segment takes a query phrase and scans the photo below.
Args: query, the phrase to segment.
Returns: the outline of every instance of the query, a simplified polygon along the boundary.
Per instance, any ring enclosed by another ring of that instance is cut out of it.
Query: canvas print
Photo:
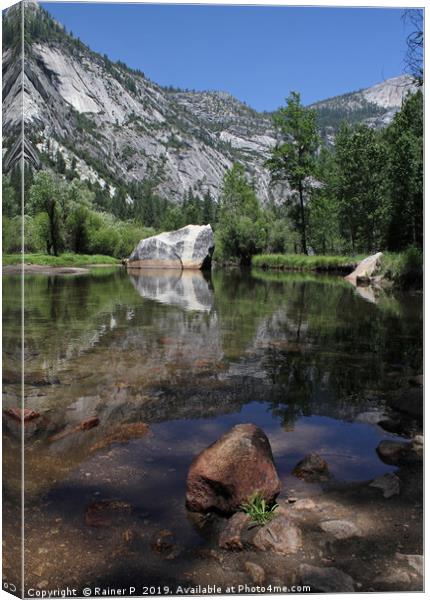
[[[3,590],[27,598],[423,591],[423,6],[399,8],[137,4],[84,2],[33,2],[26,0],[3,10],[3,203]]]

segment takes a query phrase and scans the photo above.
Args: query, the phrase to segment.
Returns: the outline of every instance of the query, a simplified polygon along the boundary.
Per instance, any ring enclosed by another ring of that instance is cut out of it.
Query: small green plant
[[[270,508],[262,496],[260,492],[256,492],[251,495],[249,499],[240,506],[241,510],[251,517],[251,525],[263,525],[269,522],[273,518],[275,509],[278,507],[278,504],[273,504]]]

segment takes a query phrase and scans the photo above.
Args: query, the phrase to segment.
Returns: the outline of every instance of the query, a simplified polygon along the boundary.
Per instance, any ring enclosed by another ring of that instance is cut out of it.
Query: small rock
[[[396,559],[402,561],[406,561],[410,567],[416,571],[419,576],[423,577],[423,572],[424,568],[423,561],[423,555],[409,555],[398,553],[395,554]]]
[[[363,412],[358,415],[355,420],[356,422],[366,424],[375,425],[379,423],[384,417],[384,413],[380,411],[369,411],[367,412]]]
[[[243,546],[241,539],[241,534],[243,530],[251,521],[250,517],[243,512],[236,513],[228,520],[226,525],[220,535],[219,542],[219,547],[230,550],[241,550]]]
[[[321,529],[326,532],[332,535],[337,539],[345,539],[361,535],[361,532],[357,526],[353,523],[349,521],[343,520],[333,520],[329,521],[325,521],[320,524]]]
[[[380,575],[375,578],[373,582],[380,584],[395,585],[402,584],[406,584],[410,583],[410,577],[408,573],[404,570],[397,568],[386,571]]]
[[[40,565],[38,566],[32,570],[32,573],[39,577],[43,575],[44,570],[43,565]]]
[[[123,541],[127,543],[131,543],[133,541],[134,537],[133,531],[129,529],[127,529],[122,533],[122,537]]]
[[[259,529],[253,539],[253,544],[261,550],[269,550],[281,554],[286,555],[294,553],[302,547],[302,537],[300,529],[289,519],[285,516],[280,516],[274,518],[267,524]]]
[[[327,479],[329,478],[329,471],[327,462],[318,454],[315,452],[311,452],[295,466],[292,472],[298,478],[309,482]]]
[[[312,499],[308,498],[298,499],[294,504],[292,508],[295,510],[313,510],[317,507],[315,503]]]
[[[413,439],[412,437],[411,444],[411,449],[420,460],[424,459],[423,458],[423,451],[424,437],[421,435],[415,435]]]
[[[82,421],[76,428],[77,430],[86,431],[98,426],[100,421],[98,417],[94,416],[92,416]]]
[[[398,477],[393,473],[387,473],[378,477],[369,484],[372,487],[380,488],[383,492],[384,498],[389,498],[395,495],[398,495],[400,491],[400,481]]]
[[[261,566],[249,561],[244,564],[246,570],[250,576],[253,582],[257,585],[261,585],[264,583],[266,576],[265,570]]]
[[[351,576],[336,568],[332,567],[326,567],[320,568],[312,565],[302,564],[300,568],[301,585],[309,585],[312,593],[320,592],[327,593],[344,592],[342,593],[354,592],[354,581]]]
[[[377,452],[379,456],[386,464],[397,465],[416,463],[422,462],[423,454],[423,440],[422,436],[417,436],[410,442],[402,442],[391,440],[385,440],[381,441],[377,448]]]
[[[5,416],[9,417],[15,420],[15,421],[27,423],[28,422],[39,418],[41,414],[36,411],[28,408],[23,408],[25,409],[15,407],[3,410]]]

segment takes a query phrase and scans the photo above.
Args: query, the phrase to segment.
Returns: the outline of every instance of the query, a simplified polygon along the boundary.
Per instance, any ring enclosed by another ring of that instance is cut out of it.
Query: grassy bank
[[[47,266],[72,267],[80,267],[98,264],[114,265],[120,263],[119,260],[110,256],[102,255],[89,255],[69,253],[65,253],[57,257],[45,254],[24,254],[24,263],[29,264]],[[22,260],[22,254],[4,254],[2,257],[3,265],[11,265],[20,264]]]
[[[380,274],[382,278],[393,283],[396,287],[404,289],[420,289],[423,285],[423,256],[421,251],[416,248],[412,247],[404,252],[398,253],[384,252],[381,263]]]
[[[351,257],[339,256],[309,256],[297,254],[272,254],[268,255],[255,255],[252,260],[252,265],[255,269],[289,271],[339,272],[346,274],[352,271],[366,255],[360,255]],[[384,252],[378,274],[384,280],[399,288],[406,289],[418,289],[422,287],[423,273],[423,256],[419,249],[413,247],[401,253]]]
[[[301,271],[337,271],[348,272],[353,270],[360,260],[365,257],[358,256],[354,257],[317,255],[309,256],[302,254],[269,254],[265,255],[257,255],[252,258],[252,266],[256,268]]]

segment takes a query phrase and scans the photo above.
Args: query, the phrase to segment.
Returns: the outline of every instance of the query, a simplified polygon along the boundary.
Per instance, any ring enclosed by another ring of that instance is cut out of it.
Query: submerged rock
[[[20,422],[24,422],[24,424],[39,418],[40,417],[40,413],[32,409],[27,408],[21,409],[23,408],[10,408],[4,410],[4,415],[16,421]]]
[[[93,417],[89,417],[81,422],[76,428],[76,430],[85,431],[87,431],[93,428],[98,426],[100,422],[99,418],[95,416],[91,416]]]
[[[329,521],[325,521],[320,524],[321,529],[326,532],[332,535],[337,539],[345,539],[361,535],[361,532],[357,526],[353,523],[349,521],[343,520],[333,520]]]
[[[153,268],[188,269],[202,269],[210,267],[214,246],[214,239],[211,225],[188,225],[178,230],[164,233],[141,240],[131,254],[127,262],[127,269]]]
[[[230,513],[234,511],[254,493],[258,491],[268,503],[272,503],[280,491],[280,481],[273,460],[270,444],[264,432],[254,424],[241,424],[235,426],[218,440],[199,454],[193,461],[188,472],[186,500],[187,506],[192,511],[203,512],[213,509],[226,513]]]
[[[243,512],[238,512],[231,517],[222,531],[219,540],[219,547],[224,549],[233,550],[241,550],[243,547],[241,536],[242,532],[246,526],[250,524],[251,520],[250,517]]]
[[[109,429],[105,434],[103,438],[91,446],[90,450],[95,451],[103,449],[114,443],[124,443],[135,439],[139,439],[147,434],[149,430],[149,426],[146,423],[140,422],[134,423],[125,423]]]
[[[295,476],[308,482],[328,479],[330,475],[327,462],[318,454],[315,452],[311,452],[295,466],[292,472]]]
[[[300,529],[286,516],[281,515],[272,519],[269,523],[259,529],[253,540],[253,544],[259,549],[273,551],[278,554],[287,555],[297,552],[302,547],[302,537]]]
[[[342,593],[354,592],[354,581],[351,576],[338,569],[331,567],[326,567],[322,568],[306,564],[302,564],[300,568],[301,585],[309,585],[312,593],[320,592],[327,593],[344,592]]]
[[[393,473],[387,473],[379,477],[378,477],[369,484],[371,488],[372,487],[380,488],[383,492],[384,498],[389,498],[395,495],[398,495],[400,491],[400,481],[398,477]]]
[[[127,502],[116,500],[99,500],[101,501],[92,502],[87,508],[85,514],[85,525],[92,527],[108,527],[114,523],[119,524],[132,512],[132,506]]]
[[[377,448],[377,452],[379,456],[386,464],[395,465],[400,465],[423,462],[423,436],[415,436],[411,442],[402,442],[391,440],[385,440],[380,443]]]

